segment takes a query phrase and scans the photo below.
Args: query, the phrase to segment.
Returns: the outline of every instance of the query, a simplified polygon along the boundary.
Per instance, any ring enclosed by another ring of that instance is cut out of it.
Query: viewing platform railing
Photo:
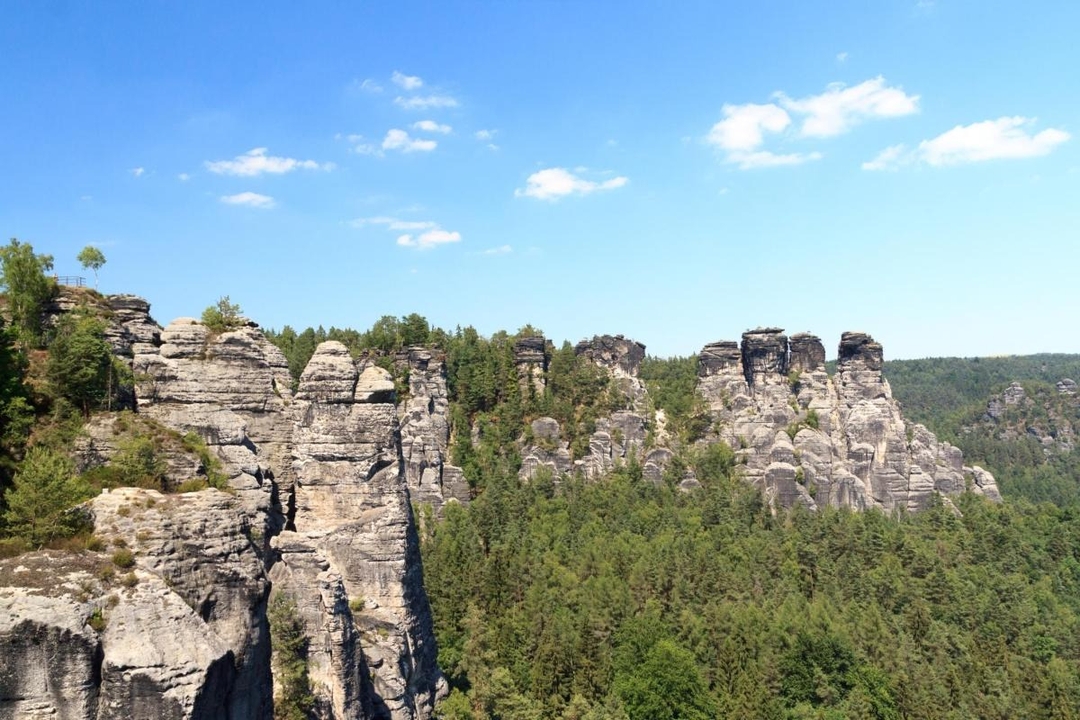
[[[85,278],[81,276],[62,276],[54,275],[54,280],[60,285],[76,287],[85,287],[86,283]]]

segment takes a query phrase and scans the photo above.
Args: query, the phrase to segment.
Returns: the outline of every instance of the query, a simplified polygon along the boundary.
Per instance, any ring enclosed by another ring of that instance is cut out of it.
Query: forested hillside
[[[886,362],[885,373],[909,420],[924,424],[962,449],[966,459],[993,471],[1004,495],[1064,505],[1080,504],[1080,455],[1074,442],[1056,442],[1056,437],[1071,438],[1074,425],[1080,431],[1080,396],[1058,388],[1060,381],[1080,378],[1080,355],[1043,354],[1019,357],[971,358],[941,358]],[[1010,404],[1000,397],[1013,382],[1017,383],[1022,397]],[[996,397],[1003,411],[994,418],[988,411],[988,403]]]

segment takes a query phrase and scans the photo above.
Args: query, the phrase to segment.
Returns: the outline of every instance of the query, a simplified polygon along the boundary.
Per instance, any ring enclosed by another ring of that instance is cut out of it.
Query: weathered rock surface
[[[449,463],[450,420],[445,360],[441,354],[422,348],[409,348],[397,361],[407,366],[409,381],[408,399],[398,405],[405,478],[412,502],[430,504],[437,516],[441,516],[443,506],[450,501],[469,502],[469,488],[462,471]]]
[[[883,358],[881,345],[864,333],[844,333],[840,341],[836,377],[826,374],[821,340],[804,332],[789,339],[776,327],[745,332],[741,346],[731,341],[708,344],[700,354],[698,391],[709,405],[716,436],[736,449],[746,479],[763,490],[770,501],[785,507],[794,504],[916,510],[924,506],[935,492],[952,496],[968,487],[993,499],[1001,499],[991,475],[981,469],[964,467],[960,450],[939,440],[923,426],[906,424],[882,374]]]
[[[272,700],[265,604],[269,586],[251,539],[246,516],[233,497],[213,490],[185,495],[166,495],[150,490],[127,488],[103,494],[89,504],[98,535],[112,548],[129,548],[134,557],[134,568],[117,570],[109,552],[70,554],[31,553],[0,564],[0,718],[158,718],[199,720],[225,717],[241,719],[269,717]]]
[[[423,585],[418,543],[405,474],[397,412],[391,398],[369,393],[358,380],[352,402],[320,402],[306,399],[317,396],[309,384],[332,382],[325,372],[325,356],[341,356],[338,343],[322,343],[311,358],[320,374],[303,373],[297,393],[293,450],[296,493],[295,533],[288,536],[289,551],[281,554],[282,569],[275,566],[271,576],[296,578],[298,605],[323,608],[318,614],[310,610],[305,616],[310,632],[326,633],[325,625],[335,628],[342,613],[337,582],[349,600],[363,598],[365,608],[350,615],[362,639],[363,653],[371,678],[370,700],[374,718],[429,718],[435,702],[447,689],[435,661],[435,646],[430,613]],[[351,697],[352,674],[328,664],[328,702]],[[390,374],[372,365],[350,368],[340,362],[336,365],[344,380],[368,376],[374,385],[385,381]],[[309,595],[316,590],[321,597],[316,604]],[[418,387],[431,378],[417,378]],[[327,610],[334,595],[333,610]]]

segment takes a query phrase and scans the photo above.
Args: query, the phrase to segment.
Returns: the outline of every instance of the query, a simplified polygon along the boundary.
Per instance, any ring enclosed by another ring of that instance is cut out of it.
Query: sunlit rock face
[[[724,341],[707,344],[699,354],[698,391],[708,405],[713,421],[713,438],[728,442],[737,452],[744,478],[759,488],[778,506],[796,505],[917,510],[925,506],[933,494],[956,495],[968,488],[994,499],[1001,499],[992,476],[983,469],[964,466],[960,450],[939,440],[923,426],[906,423],[883,375],[883,347],[866,333],[844,333],[840,341],[836,375],[830,378],[825,368],[823,346],[817,337],[802,332],[788,339],[779,328],[766,328],[744,333],[741,343]]]

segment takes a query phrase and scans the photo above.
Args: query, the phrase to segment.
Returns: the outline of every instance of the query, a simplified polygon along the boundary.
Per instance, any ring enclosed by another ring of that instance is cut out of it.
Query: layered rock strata
[[[882,374],[883,357],[881,345],[864,333],[844,333],[839,346],[836,376],[830,377],[825,369],[823,347],[817,337],[800,333],[789,340],[779,328],[764,328],[744,333],[741,345],[728,341],[711,343],[700,352],[698,392],[708,404],[713,421],[713,436],[730,444],[737,452],[745,479],[762,489],[770,501],[785,507],[794,505],[917,510],[925,506],[933,494],[954,495],[968,487],[991,498],[1001,499],[992,475],[980,468],[964,466],[960,450],[939,440],[923,426],[906,424]]]

